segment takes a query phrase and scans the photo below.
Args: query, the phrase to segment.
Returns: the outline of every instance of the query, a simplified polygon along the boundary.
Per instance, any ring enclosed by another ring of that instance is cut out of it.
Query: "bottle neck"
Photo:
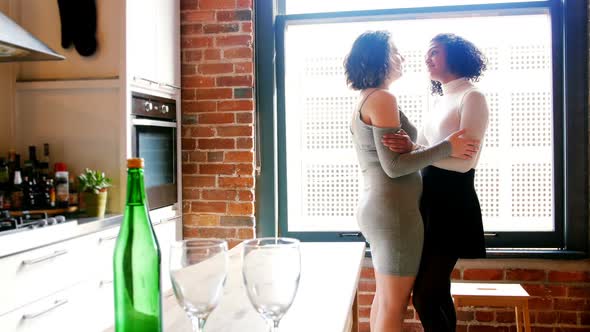
[[[146,197],[144,185],[144,173],[143,169],[139,168],[128,168],[127,191],[127,197],[126,201],[127,205],[143,205],[146,201]]]

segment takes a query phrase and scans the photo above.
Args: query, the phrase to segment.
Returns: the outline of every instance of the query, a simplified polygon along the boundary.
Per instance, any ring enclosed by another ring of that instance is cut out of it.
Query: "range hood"
[[[0,62],[29,61],[60,60],[66,59],[58,54],[21,27],[1,12],[0,13]]]

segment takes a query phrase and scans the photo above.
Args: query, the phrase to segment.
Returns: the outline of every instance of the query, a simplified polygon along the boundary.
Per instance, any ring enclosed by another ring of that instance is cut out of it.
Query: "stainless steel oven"
[[[132,156],[144,159],[144,170],[146,190],[150,209],[158,208],[175,204],[178,198],[177,191],[177,133],[178,127],[176,115],[176,100],[137,93],[132,93],[132,140]]]

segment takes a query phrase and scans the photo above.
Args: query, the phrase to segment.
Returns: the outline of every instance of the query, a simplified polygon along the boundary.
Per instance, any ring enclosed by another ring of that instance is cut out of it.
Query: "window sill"
[[[582,251],[564,250],[501,250],[497,249],[491,250],[487,249],[487,258],[495,258],[493,259],[506,258],[510,259],[513,258],[546,259],[562,259],[567,260],[584,259],[589,257],[587,253]]]
[[[487,250],[487,254],[486,259],[541,259],[564,260],[573,260],[586,259],[590,257],[587,253],[582,251],[560,250],[503,250],[495,249],[493,250]],[[371,257],[371,252],[369,246],[365,250],[365,257]]]

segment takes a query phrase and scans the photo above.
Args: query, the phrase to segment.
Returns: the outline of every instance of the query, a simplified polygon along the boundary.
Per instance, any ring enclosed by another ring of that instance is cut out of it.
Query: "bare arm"
[[[427,148],[415,150],[404,154],[400,154],[390,150],[389,148],[381,143],[382,136],[387,133],[394,133],[399,128],[373,128],[373,136],[377,152],[381,166],[386,174],[392,178],[400,177],[417,171],[427,166],[432,164],[436,161],[450,156],[452,151],[450,142],[445,140],[433,146]]]
[[[451,155],[451,145],[449,141],[445,140],[434,146],[424,149],[415,150],[409,153],[401,154],[392,151],[381,143],[382,136],[386,133],[393,133],[400,129],[400,118],[396,100],[394,96],[387,92],[383,91],[378,91],[372,99],[367,101],[366,105],[360,114],[368,119],[373,126],[373,136],[379,160],[382,168],[387,175],[392,178],[400,177],[417,171],[431,164],[435,161],[445,158]]]
[[[464,98],[463,104],[460,110],[460,129],[466,129],[468,138],[482,141],[484,137],[488,122],[489,111],[485,96],[479,91],[475,90],[467,93]],[[472,158],[468,159],[448,158],[435,162],[434,166],[448,170],[464,173],[475,167],[477,160],[478,160],[477,155]]]

